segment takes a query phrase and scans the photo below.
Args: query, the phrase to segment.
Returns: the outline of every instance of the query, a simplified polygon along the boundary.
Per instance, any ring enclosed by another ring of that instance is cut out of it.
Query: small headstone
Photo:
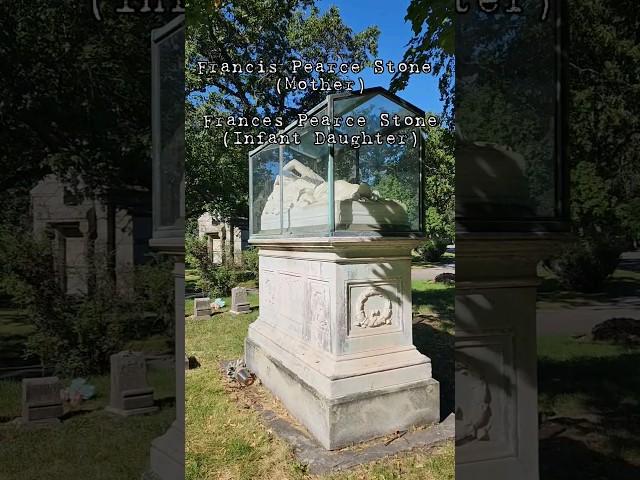
[[[236,314],[240,314],[249,313],[251,310],[249,302],[246,288],[242,287],[236,287],[232,289],[232,303],[230,313]]]
[[[209,318],[212,312],[211,307],[211,300],[208,296],[203,298],[198,298],[194,299],[194,313],[196,319],[200,319]]]
[[[143,353],[126,351],[115,354],[110,357],[111,367],[111,380],[110,403],[106,410],[125,416],[149,413],[158,410],[154,405],[154,389],[148,386],[146,376],[146,363]]]
[[[37,423],[59,423],[59,418],[63,413],[63,405],[61,397],[61,383],[57,377],[45,377],[41,378],[31,378],[22,380],[22,406],[23,410],[22,417],[23,422],[28,424]]]

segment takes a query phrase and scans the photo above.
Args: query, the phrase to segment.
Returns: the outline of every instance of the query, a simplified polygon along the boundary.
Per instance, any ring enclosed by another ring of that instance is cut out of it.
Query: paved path
[[[434,267],[418,267],[416,266],[412,267],[412,280],[434,280],[436,276],[442,273],[455,273],[455,264],[451,263],[452,264],[444,264],[440,266]]]
[[[544,303],[540,303],[537,315],[537,335],[542,336],[548,336],[581,335],[590,333],[594,326],[610,318],[617,317],[628,317],[640,319],[640,290],[636,296],[630,296],[606,302],[595,302],[591,304],[582,306],[573,306],[568,303],[562,306],[544,307]],[[640,272],[640,251],[623,253],[618,269],[634,272]],[[580,300],[578,296],[575,300]]]

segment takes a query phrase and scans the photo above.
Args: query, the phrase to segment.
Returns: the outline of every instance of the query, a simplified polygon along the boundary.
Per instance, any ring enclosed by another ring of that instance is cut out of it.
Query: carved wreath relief
[[[357,306],[357,317],[356,326],[363,328],[373,328],[385,325],[391,325],[392,313],[392,302],[381,289],[369,288],[363,292],[358,299]]]
[[[462,387],[463,394],[456,394],[456,445],[460,446],[477,441],[489,441],[493,417],[491,406],[492,400],[488,382],[479,372],[462,359],[458,359],[455,363],[455,380],[457,385]]]

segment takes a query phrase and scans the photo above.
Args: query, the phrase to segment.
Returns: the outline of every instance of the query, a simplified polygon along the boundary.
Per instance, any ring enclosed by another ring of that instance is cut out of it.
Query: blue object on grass
[[[213,303],[216,304],[219,308],[223,308],[226,304],[224,300],[221,298],[216,298]]]
[[[72,399],[78,392],[83,400],[87,400],[91,398],[95,395],[95,387],[92,385],[86,383],[86,379],[80,378],[75,378],[71,383],[69,390],[69,395]]]

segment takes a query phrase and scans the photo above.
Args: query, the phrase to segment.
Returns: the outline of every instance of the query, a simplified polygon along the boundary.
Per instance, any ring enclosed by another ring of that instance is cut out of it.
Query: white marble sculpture
[[[284,166],[282,178],[279,174],[275,179],[273,189],[262,211],[261,222],[262,230],[279,228],[280,199],[282,187],[284,223],[285,228],[311,226],[326,223],[328,196],[328,183],[314,171],[294,158]],[[396,201],[384,199],[366,183],[354,184],[341,179],[334,182],[334,198],[336,206],[336,224],[361,225],[369,227],[380,224],[378,218],[384,218],[385,222],[400,225],[408,225],[407,208]]]

